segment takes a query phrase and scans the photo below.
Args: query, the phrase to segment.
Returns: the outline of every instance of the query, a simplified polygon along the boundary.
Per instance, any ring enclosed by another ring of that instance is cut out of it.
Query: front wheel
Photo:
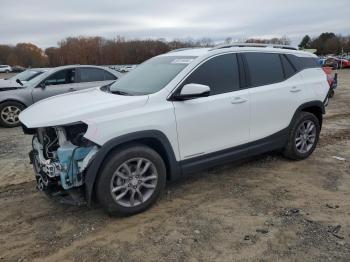
[[[21,104],[16,102],[9,101],[11,102],[5,102],[1,104],[0,105],[0,125],[4,127],[9,127],[7,128],[15,127],[20,125],[19,116],[19,115],[24,108],[25,107]]]
[[[284,156],[291,159],[296,160],[301,160],[306,158],[310,156],[314,150],[317,144],[319,138],[320,130],[320,124],[318,118],[314,114],[307,112],[301,112],[301,113],[294,122],[290,133],[287,145],[284,150]]]
[[[163,160],[157,152],[147,146],[141,145],[134,145],[119,149],[118,151],[112,153],[107,160],[97,181],[96,190],[97,199],[106,211],[111,214],[130,215],[142,212],[154,204],[160,195],[166,184],[166,168]]]

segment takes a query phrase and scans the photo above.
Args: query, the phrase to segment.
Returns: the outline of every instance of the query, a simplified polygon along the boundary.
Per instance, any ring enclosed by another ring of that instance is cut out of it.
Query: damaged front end
[[[30,153],[30,158],[34,168],[37,182],[37,187],[40,191],[44,191],[51,196],[57,197],[63,202],[77,205],[81,205],[85,204],[84,192],[85,174],[88,167],[92,161],[99,148],[96,144],[86,139],[84,135],[87,130],[87,125],[82,123],[72,125],[55,127],[39,128],[34,131],[23,130],[27,133],[33,133],[32,145],[33,149]]]

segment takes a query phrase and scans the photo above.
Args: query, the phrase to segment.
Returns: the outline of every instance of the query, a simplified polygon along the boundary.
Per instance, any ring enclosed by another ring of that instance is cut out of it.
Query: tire
[[[22,104],[17,102],[11,101],[7,102],[5,102],[1,104],[0,105],[0,125],[4,127],[10,128],[19,126],[20,124],[18,117],[19,113],[26,107]]]
[[[288,142],[284,150],[283,155],[287,158],[294,160],[301,160],[305,159],[310,156],[316,147],[317,143],[319,139],[320,129],[320,124],[318,118],[314,114],[307,112],[301,112],[298,116],[294,121],[289,135]],[[307,134],[305,136],[300,133],[303,125],[304,125],[304,129],[310,122],[314,127],[313,131],[308,133],[310,136],[306,139]],[[304,140],[306,145],[305,147],[303,144]]]
[[[10,73],[10,71],[8,70],[6,70],[5,73]]]
[[[141,144],[134,144],[119,149],[111,154],[106,160],[95,187],[97,199],[107,213],[114,215],[119,215],[128,216],[142,212],[152,206],[160,196],[166,184],[166,168],[163,160],[157,152],[150,148]],[[141,173],[148,163],[150,163],[148,168],[142,175]],[[111,191],[113,189],[122,188],[114,193]],[[140,164],[140,168],[138,168],[140,159],[144,161]],[[132,201],[132,194],[134,194],[134,201]],[[157,176],[157,179],[148,179]],[[124,166],[126,165],[131,172]],[[123,194],[125,195],[117,200]],[[142,198],[139,197],[142,193]],[[146,182],[140,182],[144,180]],[[152,186],[154,188],[148,188]]]

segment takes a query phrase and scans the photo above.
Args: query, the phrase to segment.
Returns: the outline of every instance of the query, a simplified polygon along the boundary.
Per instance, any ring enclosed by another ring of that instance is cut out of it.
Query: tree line
[[[207,47],[214,46],[215,42],[209,38],[204,38],[197,40],[192,39],[167,41],[163,39],[153,40],[128,40],[120,36],[113,39],[108,39],[100,37],[69,37],[64,39],[59,42],[57,47],[49,47],[44,50],[30,43],[20,43],[14,46],[4,45],[0,45],[0,64],[8,64],[12,66],[17,65],[25,67],[51,67],[70,64],[87,64],[104,65],[127,64],[138,64],[152,57],[178,48],[197,47]],[[343,51],[350,52],[350,37],[345,37],[337,35],[333,33],[324,33],[317,37],[312,39],[308,36],[305,36],[299,46],[302,48],[313,48],[317,49],[317,54],[321,55],[328,54],[339,54]],[[283,44],[289,45],[292,42],[286,37],[281,38],[263,39],[245,39],[244,42],[251,43],[260,43]],[[223,43],[229,43],[233,42],[233,38],[227,38]]]
[[[316,55],[327,55],[329,54],[338,55],[345,53],[350,53],[350,36],[346,36],[336,35],[331,32],[321,33],[318,37],[311,38],[308,34],[304,36],[299,45],[299,48],[306,49],[316,49]]]
[[[175,49],[191,47],[206,47],[213,46],[214,42],[208,38],[203,38],[199,40],[179,40],[167,41],[163,39],[153,40],[127,40],[121,36],[114,39],[108,39],[100,37],[68,37],[58,43],[58,47],[50,47],[43,50],[31,43],[21,43],[14,46],[4,45],[0,45],[0,64],[8,64],[12,66],[17,65],[25,67],[52,67],[70,64],[84,64],[105,65],[128,64],[138,64],[150,58],[160,54],[168,52]]]

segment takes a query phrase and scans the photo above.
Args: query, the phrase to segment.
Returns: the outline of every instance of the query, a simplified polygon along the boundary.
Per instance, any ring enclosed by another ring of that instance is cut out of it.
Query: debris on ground
[[[336,209],[340,207],[339,205],[334,205],[327,203],[326,206],[327,207],[331,209]]]
[[[337,156],[333,156],[333,158],[338,160],[341,161],[345,161],[346,159],[342,157]]]

